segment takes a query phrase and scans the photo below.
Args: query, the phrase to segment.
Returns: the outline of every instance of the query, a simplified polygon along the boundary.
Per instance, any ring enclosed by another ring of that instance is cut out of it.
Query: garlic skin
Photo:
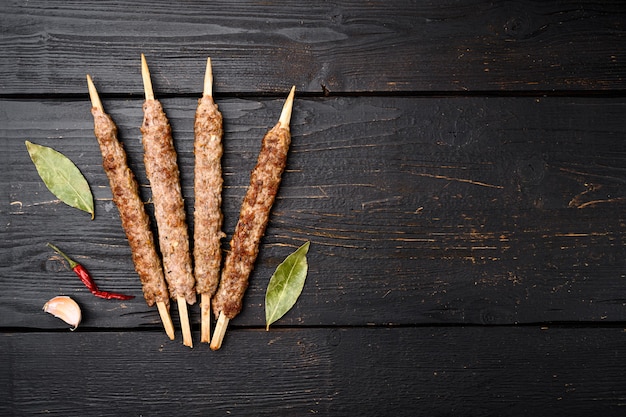
[[[51,314],[56,317],[61,319],[72,326],[73,326],[72,331],[76,329],[81,321],[82,316],[80,307],[74,300],[67,296],[58,296],[49,300],[43,307],[43,311]]]

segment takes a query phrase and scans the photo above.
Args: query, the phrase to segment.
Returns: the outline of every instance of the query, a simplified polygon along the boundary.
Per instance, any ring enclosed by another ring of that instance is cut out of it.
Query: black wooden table
[[[369,2],[90,1],[3,1],[0,11],[1,252],[0,257],[0,414],[81,416],[224,415],[442,416],[619,415],[626,413],[626,187],[626,6],[624,2],[391,1]],[[165,337],[156,308],[146,306],[95,141],[85,75],[92,75],[107,111],[115,120],[150,213],[152,208],[141,143],[143,88],[140,71],[140,53],[148,58],[155,91],[172,123],[188,215],[193,212],[193,115],[201,93],[206,57],[212,57],[215,97],[224,117],[224,251],[227,247],[264,132],[275,123],[290,86],[298,88],[291,126],[293,140],[286,171],[240,315],[231,322],[221,351],[199,342],[199,305],[190,306],[194,348],[183,347],[175,309],[176,341]],[[73,160],[86,177],[96,201],[95,219],[62,203],[45,188],[26,152],[25,140],[55,148]],[[283,258],[304,242],[311,241],[308,279],[296,306],[267,332],[264,325],[264,296],[269,278]],[[135,294],[133,301],[102,300],[92,296],[45,243],[53,241],[89,269],[102,288]],[[76,332],[41,309],[55,295],[69,295],[82,306],[84,317]]]

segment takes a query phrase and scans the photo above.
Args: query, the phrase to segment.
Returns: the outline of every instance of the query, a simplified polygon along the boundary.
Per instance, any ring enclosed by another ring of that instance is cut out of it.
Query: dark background
[[[0,246],[0,412],[4,415],[184,415],[483,416],[624,415],[626,403],[626,270],[624,250],[626,193],[626,3],[619,1],[425,1],[335,2],[67,1],[4,1],[0,7]],[[276,123],[290,86],[297,88],[291,127],[293,140],[286,171],[240,315],[230,323],[221,351],[199,343],[199,305],[190,306],[195,348],[182,346],[176,308],[172,310],[178,338],[171,342],[164,333],[156,310],[146,306],[95,141],[85,75],[92,75],[107,112],[114,118],[150,213],[150,188],[145,176],[141,138],[143,90],[139,54],[146,54],[156,95],[170,118],[177,149],[190,231],[193,227],[193,119],[208,56],[213,61],[214,97],[224,117],[224,251],[228,246],[263,133]],[[60,203],[43,185],[26,151],[25,140],[55,148],[73,160],[87,178],[96,200],[96,218]],[[309,275],[299,301],[287,315],[265,332],[264,293],[272,272],[287,255],[309,239]],[[131,302],[109,301],[93,297],[45,243],[52,241],[89,269],[101,288],[137,295]],[[46,300],[58,295],[71,295],[83,307],[83,321],[76,331],[41,310]]]

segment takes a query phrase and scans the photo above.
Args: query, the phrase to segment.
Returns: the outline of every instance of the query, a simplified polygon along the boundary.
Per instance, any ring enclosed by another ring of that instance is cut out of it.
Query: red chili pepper
[[[105,291],[96,290],[95,292],[92,291],[93,294],[98,297],[106,299],[128,300],[133,299],[135,296],[126,295],[118,293]]]
[[[135,298],[135,296],[126,295],[118,293],[99,290],[98,286],[85,268],[80,264],[70,258],[58,248],[50,243],[46,244],[64,258],[68,262],[70,267],[94,296],[107,299],[129,300]]]

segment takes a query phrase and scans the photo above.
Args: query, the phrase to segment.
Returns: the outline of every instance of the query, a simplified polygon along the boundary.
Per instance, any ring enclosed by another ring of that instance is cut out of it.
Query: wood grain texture
[[[169,415],[203,416],[212,415],[274,416],[285,415],[379,416],[450,415],[478,416],[493,415],[521,416],[582,415],[597,413],[607,417],[623,415],[625,386],[620,366],[626,355],[626,333],[620,328],[579,328],[575,331],[559,328],[432,328],[382,328],[259,330],[231,330],[220,352],[211,352],[206,344],[190,350],[175,342],[166,341],[159,332],[82,332],[1,334],[0,339],[0,385],[3,389],[0,405],[1,414],[14,416],[45,414],[70,416]]]
[[[626,4],[620,1],[601,2],[581,1],[542,2],[480,1],[407,2],[398,0],[379,2],[341,1],[296,3],[283,0],[269,3],[216,1],[212,2],[186,1],[176,8],[167,0],[124,2],[39,0],[3,2],[0,8],[0,27],[4,28],[0,50],[4,62],[0,68],[0,94],[82,93],[85,73],[98,78],[100,94],[142,94],[139,59],[142,52],[150,59],[155,90],[159,94],[200,93],[206,58],[212,56],[216,93],[254,93],[277,94],[296,84],[298,92],[327,93],[386,91],[481,91],[624,90],[626,81],[626,49],[624,43]]]
[[[623,322],[626,293],[621,281],[624,266],[625,190],[624,99],[554,98],[358,98],[297,99],[292,122],[293,142],[287,168],[241,314],[233,326],[263,326],[263,298],[268,279],[282,259],[305,240],[311,240],[309,278],[296,308],[276,325],[339,325],[441,323],[503,324],[543,322]],[[47,297],[59,293],[76,294],[87,307],[86,327],[152,327],[159,319],[140,299],[122,304],[93,300],[45,246],[48,241],[57,243],[89,268],[103,288],[141,294],[116,209],[112,203],[85,101],[43,102],[0,100],[1,134],[6,151],[0,155],[4,192],[0,217],[6,239],[2,240],[0,290],[4,299],[0,321],[5,326],[60,328],[57,320],[42,320],[40,309]],[[224,229],[230,239],[263,133],[280,112],[281,100],[229,99],[219,102],[225,120],[224,159]],[[72,158],[89,180],[96,198],[96,221],[56,201],[40,181],[23,146],[24,139],[54,147]],[[175,98],[162,101],[171,121],[182,170],[183,192],[188,210],[193,207],[193,119],[195,99]],[[105,106],[119,124],[120,134],[140,183],[147,188],[138,127],[141,121],[140,100],[106,100]],[[192,322],[198,323],[198,311],[192,309]]]
[[[353,1],[140,1],[8,0],[0,6],[0,415],[151,415],[514,416],[623,416],[626,401],[624,373],[626,306],[625,266],[626,100],[625,1]],[[200,307],[190,309],[195,349],[183,347],[179,328],[173,342],[163,332],[158,313],[145,304],[95,140],[85,75],[92,75],[106,110],[116,121],[149,214],[153,213],[141,142],[143,89],[140,71],[140,53],[148,58],[155,90],[172,124],[188,218],[193,218],[193,116],[202,90],[206,59],[212,57],[215,99],[224,117],[224,250],[231,235],[264,132],[275,124],[289,87],[298,90],[291,124],[293,141],[288,163],[240,316],[232,321],[220,352],[199,343]],[[44,186],[26,152],[24,140],[53,147],[72,159],[87,178],[96,200],[96,220],[59,202]],[[310,240],[308,280],[295,307],[266,333],[263,306],[266,284],[278,264],[305,240]],[[50,240],[86,266],[102,289],[135,294],[139,298],[126,302],[96,299],[46,245]],[[41,309],[47,300],[59,294],[71,295],[83,308],[83,322],[75,332]]]

